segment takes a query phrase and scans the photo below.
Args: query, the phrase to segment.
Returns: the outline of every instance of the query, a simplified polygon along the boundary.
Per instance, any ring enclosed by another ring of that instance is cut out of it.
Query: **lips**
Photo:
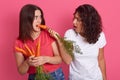
[[[77,26],[73,26],[75,30],[77,27]]]

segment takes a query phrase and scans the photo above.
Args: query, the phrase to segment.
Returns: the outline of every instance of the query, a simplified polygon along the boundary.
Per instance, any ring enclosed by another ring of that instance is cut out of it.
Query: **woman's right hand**
[[[34,63],[33,58],[36,56],[30,56],[29,58],[28,56],[27,63],[29,66],[34,66]]]
[[[31,56],[27,59],[27,63],[29,66],[33,66],[36,67],[44,64],[48,62],[49,58],[50,57],[45,56],[41,56],[35,57],[36,56]]]

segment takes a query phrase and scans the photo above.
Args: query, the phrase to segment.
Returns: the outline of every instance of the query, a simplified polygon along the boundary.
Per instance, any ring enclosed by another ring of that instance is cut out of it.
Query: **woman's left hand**
[[[35,57],[31,60],[33,60],[34,64],[36,67],[44,64],[48,62],[49,61],[49,57],[47,56],[37,56],[39,57]]]
[[[57,32],[50,28],[49,28],[48,32],[49,32],[51,36],[55,38],[57,41],[59,34]],[[57,35],[58,35],[58,36],[57,37]]]

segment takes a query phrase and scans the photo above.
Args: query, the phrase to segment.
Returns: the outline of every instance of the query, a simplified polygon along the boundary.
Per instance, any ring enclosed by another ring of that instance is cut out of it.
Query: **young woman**
[[[73,52],[74,56],[74,59],[71,59],[73,58],[69,55],[65,53],[67,53],[64,48],[63,45],[57,37],[55,32],[51,30],[50,32],[57,40],[61,53],[61,55],[65,63],[69,64],[70,66],[69,80],[106,80],[106,70],[105,66],[104,51],[104,46],[106,45],[106,41],[104,33],[102,30],[102,23],[101,18],[99,14],[95,8],[91,5],[87,4],[83,4],[85,5],[80,5],[75,11],[73,21],[73,29],[70,29],[66,31],[65,36],[66,40],[70,40],[74,42],[73,46],[74,48]]]
[[[60,57],[58,48],[56,44],[56,41],[51,37],[47,31],[43,30],[36,26],[40,24],[45,25],[45,22],[43,12],[38,6],[32,4],[28,4],[24,6],[23,7],[20,12],[19,27],[19,35],[15,43],[15,54],[17,65],[18,71],[21,75],[22,74],[28,73],[29,75],[28,80],[35,80],[36,71],[36,67],[42,66],[44,71],[48,73],[52,76],[54,80],[64,80],[64,75],[61,68],[60,64],[62,61],[61,57]]]

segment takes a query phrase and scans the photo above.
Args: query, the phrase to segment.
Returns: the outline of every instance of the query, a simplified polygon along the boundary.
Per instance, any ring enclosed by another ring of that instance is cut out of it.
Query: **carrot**
[[[15,47],[16,50],[21,52],[25,55],[27,55],[26,51],[18,47]]]
[[[36,56],[39,56],[40,54],[40,40],[38,40],[36,53]]]
[[[39,27],[43,29],[48,29],[48,27],[44,25],[36,25]]]
[[[30,56],[34,55],[27,45],[26,43],[25,46],[25,47],[30,54]]]
[[[25,50],[16,46],[15,49],[18,51],[23,53],[24,55],[29,56],[36,55],[34,56],[39,56],[40,54],[40,41],[39,39],[36,47],[36,51],[34,51],[34,50],[29,48],[26,43],[24,46],[25,46]]]
[[[32,49],[32,54],[36,55],[35,54],[35,52],[33,48]]]

